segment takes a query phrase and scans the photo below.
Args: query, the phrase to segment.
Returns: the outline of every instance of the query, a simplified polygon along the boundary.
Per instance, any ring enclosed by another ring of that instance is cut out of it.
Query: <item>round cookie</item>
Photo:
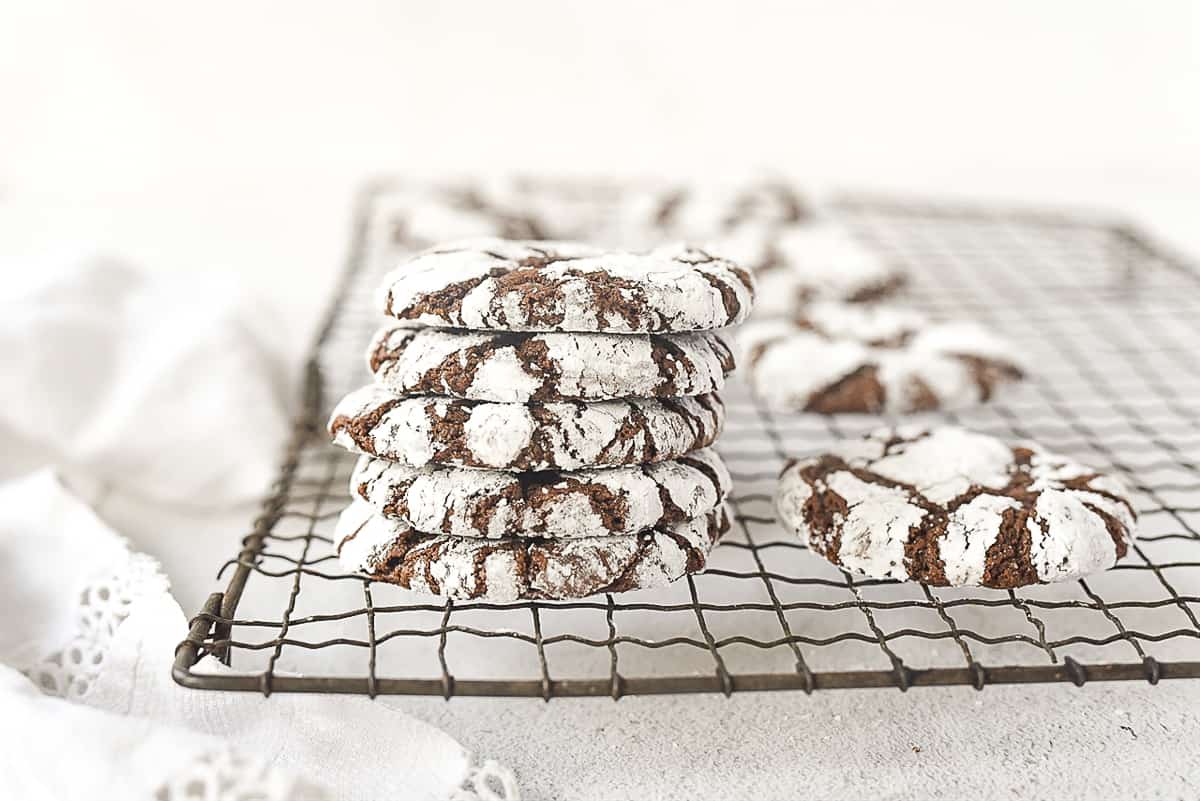
[[[497,237],[523,239],[536,239],[544,236],[535,218],[529,214],[497,203],[475,187],[451,186],[399,186],[381,190],[372,203],[371,234],[376,250],[402,247],[410,250],[427,248],[440,242],[475,237]]]
[[[692,241],[703,241],[722,236],[746,226],[767,226],[773,228],[798,223],[810,214],[802,198],[788,185],[782,181],[758,180],[729,185],[707,184],[667,189],[654,196],[652,204],[641,203],[660,235]]]
[[[685,575],[703,570],[712,547],[730,525],[724,505],[693,520],[632,535],[570,539],[514,538],[498,540],[422,534],[399,522],[378,516],[366,502],[355,501],[340,515],[335,533],[342,568],[426,594],[455,599],[476,599],[503,602],[525,599],[568,599],[663,586]]]
[[[577,239],[593,242],[603,241],[596,237],[618,214],[625,189],[621,184],[598,181],[583,182],[521,176],[501,176],[482,179],[478,192],[492,208],[509,210],[509,216],[527,216],[536,222],[537,236],[498,235],[508,239]],[[467,238],[471,235],[443,238],[443,242]],[[628,247],[627,242],[604,242],[621,247]],[[663,240],[659,238],[653,244],[660,244]]]
[[[685,398],[631,399],[587,403],[571,401],[527,404],[489,403],[429,396],[401,398],[374,384],[353,391],[340,401],[330,417],[329,430],[335,444],[352,451],[380,457],[417,467],[434,464],[530,471],[649,463],[672,459],[712,444],[724,428],[725,408],[718,395],[711,394]]]
[[[383,312],[411,325],[509,331],[557,331],[635,333],[681,332],[713,329],[741,322],[749,313],[755,295],[750,274],[727,261],[678,245],[643,253],[607,252],[584,244],[565,242],[526,242],[484,238],[447,245],[422,252],[387,275],[382,286]]]
[[[977,586],[1005,588],[1076,579],[1108,568],[1124,556],[1133,537],[1136,515],[1121,482],[1028,443],[1012,447],[995,438],[952,426],[927,430],[905,427],[876,431],[863,440],[843,442],[828,453],[790,464],[781,474],[776,503],[781,523],[803,537],[812,549],[840,567],[875,578],[911,579],[938,586]]]
[[[732,481],[722,459],[709,448],[675,460],[646,465],[561,472],[549,471],[522,473],[441,466],[411,467],[373,457],[361,457],[350,479],[350,492],[371,504],[383,516],[404,521],[418,531],[465,537],[501,538],[515,536],[574,538],[632,534],[658,526],[683,522],[716,508],[727,497]]]
[[[681,397],[720,390],[735,364],[729,347],[717,332],[650,335],[549,332],[508,333],[460,331],[431,328],[413,329],[390,324],[377,332],[367,351],[368,366],[378,383],[398,394],[431,394],[468,399],[507,402],[566,400],[600,400],[630,397]]]
[[[1019,380],[1024,375],[1019,359],[1007,343],[972,323],[933,323],[917,312],[893,307],[824,303],[811,305],[797,318],[750,321],[737,332],[737,343],[746,378],[754,392],[774,409],[823,413],[897,413],[960,408],[989,400],[999,385]]]
[[[895,293],[906,281],[905,273],[856,240],[840,226],[826,222],[812,222],[788,227],[778,231],[744,228],[709,246],[713,252],[735,259],[754,272],[758,287],[755,313],[757,318],[793,314],[805,303],[816,301],[835,301],[856,302],[875,301]]]

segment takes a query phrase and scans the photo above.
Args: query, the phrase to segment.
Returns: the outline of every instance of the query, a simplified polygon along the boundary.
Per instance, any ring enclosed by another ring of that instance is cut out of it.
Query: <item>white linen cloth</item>
[[[174,646],[186,635],[186,620],[154,558],[135,552],[59,479],[189,505],[242,498],[262,490],[282,443],[285,417],[274,364],[226,290],[154,286],[129,269],[105,266],[68,275],[0,304],[0,384],[7,400],[0,412],[0,450],[4,475],[24,474],[0,486],[0,721],[0,795],[17,799],[209,799],[213,801],[273,801],[285,799],[517,799],[513,774],[491,762],[480,764],[447,734],[392,708],[360,698],[276,694],[271,696],[185,690],[170,680]],[[217,431],[246,440],[243,448],[221,448]],[[196,666],[197,671],[229,670],[210,658]]]
[[[0,305],[0,440],[4,448],[0,478],[14,477],[40,465],[53,465],[75,485],[103,481],[112,490],[155,500],[206,506],[258,496],[274,469],[287,424],[286,389],[278,360],[271,355],[269,316],[251,306],[234,285],[201,277],[182,281],[151,281],[130,267],[107,261],[19,277],[28,284],[14,290],[10,284]]]

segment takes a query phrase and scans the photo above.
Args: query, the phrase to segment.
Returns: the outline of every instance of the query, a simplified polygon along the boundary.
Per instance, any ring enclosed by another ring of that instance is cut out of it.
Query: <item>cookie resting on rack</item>
[[[785,182],[767,179],[721,184],[702,184],[636,189],[630,192],[624,202],[623,217],[628,220],[640,219],[644,228],[660,241],[704,241],[749,227],[774,229],[795,224],[809,217],[811,213],[804,199]]]
[[[514,536],[573,538],[631,534],[658,526],[684,522],[714,509],[724,501],[731,487],[730,475],[719,456],[708,448],[677,459],[645,465],[566,471],[514,472],[442,466],[410,467],[374,457],[361,457],[350,479],[350,493],[364,499],[383,516],[404,521],[418,531],[468,537],[500,538]]]
[[[789,319],[752,320],[735,333],[743,373],[755,394],[776,410],[822,413],[905,413],[962,408],[990,400],[998,387],[1022,379],[1024,368],[1011,345],[974,323],[955,322],[935,323],[915,311],[890,306],[820,303]]]
[[[1077,579],[1113,566],[1129,550],[1137,517],[1121,481],[1026,442],[1013,447],[995,438],[955,427],[928,429],[905,427],[876,431],[864,439],[843,442],[826,454],[789,464],[781,475],[775,504],[782,524],[806,540],[811,549],[839,567],[877,579],[910,579],[937,586],[979,586],[1003,589]]]
[[[673,459],[712,444],[723,430],[726,410],[719,396],[711,394],[680,398],[614,400],[586,403],[575,401],[522,404],[483,402],[436,397],[399,397],[372,383],[350,393],[336,405],[328,425],[335,444],[353,452],[377,456],[414,467],[435,464],[527,471],[641,464]]]
[[[356,500],[339,517],[335,534],[340,562],[346,570],[427,594],[455,599],[477,599],[500,602],[528,599],[569,599],[662,586],[704,568],[710,551],[730,524],[724,505],[693,520],[629,535],[567,539],[511,538],[498,540],[419,533],[399,522],[377,515],[369,504]]]
[[[381,304],[386,314],[412,325],[506,331],[562,331],[628,333],[682,332],[714,329],[741,322],[749,314],[754,295],[752,276],[730,262],[678,244],[645,253],[608,252],[582,243],[485,239],[454,243],[424,251],[398,267],[383,280]]]
[[[379,192],[374,199],[368,231],[373,253],[389,253],[397,249],[423,249],[440,242],[475,237],[496,237],[520,239],[537,239],[545,236],[535,217],[524,210],[505,207],[495,202],[476,186],[393,186]]]
[[[859,242],[844,228],[834,223],[813,221],[777,229],[760,226],[745,226],[727,233],[717,240],[703,240],[706,250],[731,259],[752,271],[758,286],[755,313],[756,318],[794,314],[803,304],[819,301],[836,301],[854,303],[878,301],[897,292],[908,281],[905,271]]]
[[[650,335],[551,332],[545,333],[471,332],[429,328],[414,329],[391,325],[378,330],[367,350],[368,366],[378,383],[398,394],[430,394],[476,400],[511,402],[566,400],[602,400],[629,397],[672,397],[689,396],[720,390],[735,364],[728,345],[717,332]]]

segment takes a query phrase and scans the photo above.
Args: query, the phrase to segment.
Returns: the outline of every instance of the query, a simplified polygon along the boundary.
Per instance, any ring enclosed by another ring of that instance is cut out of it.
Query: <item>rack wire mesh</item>
[[[735,476],[735,525],[714,552],[708,570],[666,588],[569,602],[442,602],[339,571],[330,530],[345,503],[352,457],[327,444],[322,428],[331,402],[365,380],[359,353],[378,320],[369,301],[381,269],[393,258],[388,231],[378,231],[391,184],[370,185],[358,203],[347,269],[307,368],[302,410],[279,475],[240,550],[220,571],[231,574],[226,589],[209,597],[177,651],[173,678],[187,687],[222,690],[554,697],[797,689],[1062,682],[1200,677],[1200,271],[1128,224],[1090,217],[864,198],[838,199],[830,209],[859,236],[910,272],[906,302],[936,315],[976,318],[1017,342],[1036,369],[1023,388],[997,402],[959,413],[918,416],[929,423],[947,419],[998,436],[1033,440],[1122,476],[1134,490],[1142,536],[1114,570],[1073,583],[1002,590],[938,588],[852,576],[815,556],[776,524],[771,502],[776,476],[788,457],[805,456],[891,420],[872,416],[779,415],[762,407],[736,382],[725,395],[730,419],[718,447]],[[214,668],[200,658],[212,654],[234,670]]]

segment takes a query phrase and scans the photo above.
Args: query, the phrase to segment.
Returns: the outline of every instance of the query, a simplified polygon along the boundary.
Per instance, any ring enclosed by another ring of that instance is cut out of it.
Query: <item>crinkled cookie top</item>
[[[1004,588],[1075,579],[1109,567],[1126,554],[1137,518],[1125,489],[1117,479],[1048,452],[1032,442],[1011,446],[993,437],[949,426],[926,430],[908,427],[880,430],[861,440],[844,442],[827,453],[788,465],[781,477],[776,503],[782,523],[807,539],[811,548],[837,565],[877,578],[912,579],[939,586],[979,586]]]
[[[635,333],[681,332],[714,329],[741,322],[749,314],[754,298],[753,280],[748,272],[726,260],[680,244],[643,253],[609,252],[580,243],[481,239],[445,245],[423,251],[388,274],[380,290],[384,313],[413,325],[511,331],[565,331]]]

